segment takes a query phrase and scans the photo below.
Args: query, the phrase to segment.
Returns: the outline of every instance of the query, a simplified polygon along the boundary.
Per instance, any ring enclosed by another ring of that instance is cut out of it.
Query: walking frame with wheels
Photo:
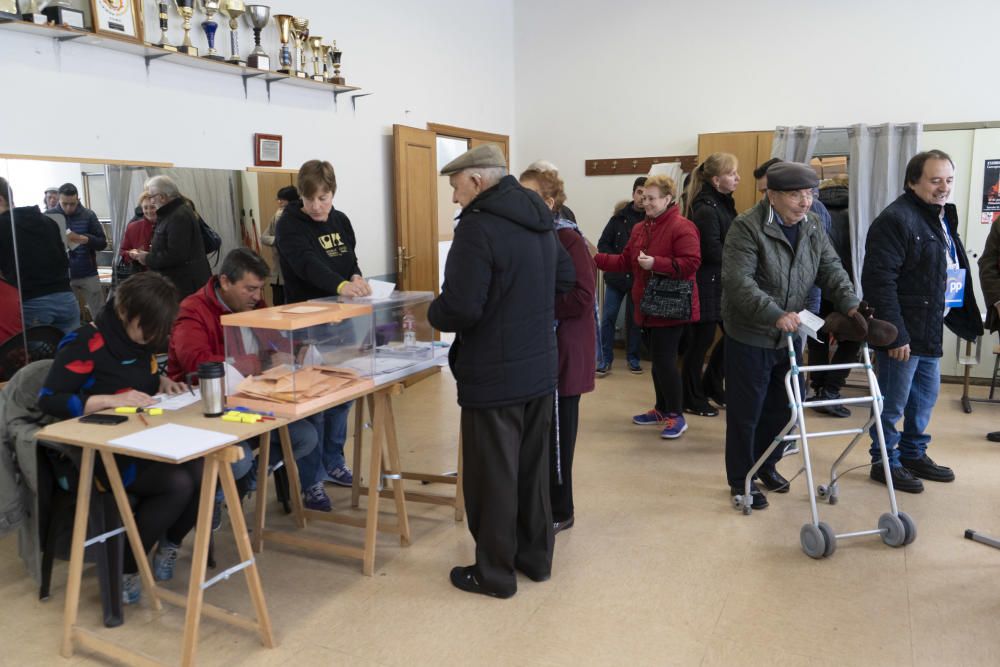
[[[812,558],[828,557],[836,550],[836,540],[878,534],[887,545],[897,547],[909,544],[916,538],[916,524],[907,514],[898,510],[892,479],[881,419],[883,400],[872,365],[870,351],[866,342],[862,346],[862,363],[799,366],[796,359],[794,333],[786,335],[790,367],[783,380],[793,413],[791,418],[750,470],[745,479],[743,494],[734,496],[732,500],[735,508],[748,515],[752,512],[751,482],[777,446],[783,447],[786,443],[799,441],[804,466],[795,475],[805,472],[811,510],[811,521],[805,524],[800,531],[800,540],[803,551]],[[857,444],[874,425],[885,478],[890,510],[879,517],[877,528],[852,532],[836,534],[827,523],[820,521],[816,497],[836,505],[839,497],[838,468]],[[868,396],[803,402],[798,375],[804,371],[831,371],[864,368],[868,383]],[[810,433],[806,429],[805,409],[816,406],[871,404],[871,416],[863,427]],[[809,438],[831,437],[853,435],[852,440],[831,466],[830,483],[815,487],[809,449]]]

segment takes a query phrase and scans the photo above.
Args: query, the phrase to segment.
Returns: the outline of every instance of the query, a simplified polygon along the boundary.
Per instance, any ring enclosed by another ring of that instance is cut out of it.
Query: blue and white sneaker
[[[351,468],[346,463],[334,468],[326,471],[325,481],[328,481],[336,485],[347,487],[351,487],[353,483],[353,476]]]
[[[324,484],[320,482],[307,489],[303,494],[303,504],[306,509],[314,510],[324,512],[331,512],[333,508],[331,500],[325,491]]]
[[[164,539],[159,545],[153,559],[153,568],[154,578],[158,581],[167,581],[172,579],[179,549],[179,545],[175,545]]]
[[[665,425],[669,416],[654,409],[652,409],[647,412],[639,415],[635,415],[632,420],[635,425],[646,425],[661,426]]]
[[[122,590],[123,604],[128,605],[137,604],[141,597],[141,585],[140,576],[137,572],[133,574],[123,574],[122,585]]]
[[[680,437],[683,432],[687,430],[687,425],[683,415],[672,413],[666,416],[665,427],[661,433],[661,438],[668,439],[674,439]]]

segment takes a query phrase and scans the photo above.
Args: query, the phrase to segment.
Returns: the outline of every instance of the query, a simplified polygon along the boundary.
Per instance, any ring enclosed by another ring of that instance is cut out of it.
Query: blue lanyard
[[[956,243],[955,244],[951,235],[946,217],[943,216],[939,218],[945,233],[948,243],[948,252],[952,262],[958,264]]]

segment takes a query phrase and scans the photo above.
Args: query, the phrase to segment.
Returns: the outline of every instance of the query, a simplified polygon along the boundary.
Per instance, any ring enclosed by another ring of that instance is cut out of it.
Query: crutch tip
[[[974,540],[976,533],[976,531],[971,529],[966,529],[965,533],[964,534],[965,539]]]

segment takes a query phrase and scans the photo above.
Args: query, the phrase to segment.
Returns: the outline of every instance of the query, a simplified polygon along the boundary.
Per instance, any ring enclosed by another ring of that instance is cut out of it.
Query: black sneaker
[[[839,418],[851,417],[851,412],[846,406],[840,405],[828,405],[826,406],[819,406],[812,408],[816,412]],[[841,398],[839,392],[824,390],[826,389],[817,389],[810,400],[820,401],[821,400],[835,400]]]
[[[900,458],[901,465],[911,473],[915,477],[931,481],[942,482],[951,482],[955,480],[954,472],[950,468],[938,465],[928,456],[925,453],[921,458],[917,459]]]
[[[769,505],[765,495],[758,488],[755,483],[751,483],[751,499],[752,497],[751,507],[753,510],[766,509]],[[730,492],[732,497],[744,494],[744,488],[742,484],[738,486],[730,486]]]
[[[709,417],[715,417],[719,415],[719,411],[706,402],[702,405],[699,406],[685,407],[684,412],[698,416]]]
[[[460,566],[452,569],[450,573],[450,578],[452,585],[463,591],[480,594],[503,599],[509,598],[514,595],[514,591],[504,593],[492,591],[482,586],[477,577],[475,570],[475,566]]]
[[[610,373],[610,365],[605,365],[595,368],[595,377],[602,378],[606,376]]]
[[[918,479],[907,469],[901,466],[891,467],[892,480],[894,489],[900,491],[910,493],[921,493],[924,489],[922,482]],[[883,466],[881,462],[871,464],[870,474],[870,478],[878,483],[885,484],[885,476]]]

